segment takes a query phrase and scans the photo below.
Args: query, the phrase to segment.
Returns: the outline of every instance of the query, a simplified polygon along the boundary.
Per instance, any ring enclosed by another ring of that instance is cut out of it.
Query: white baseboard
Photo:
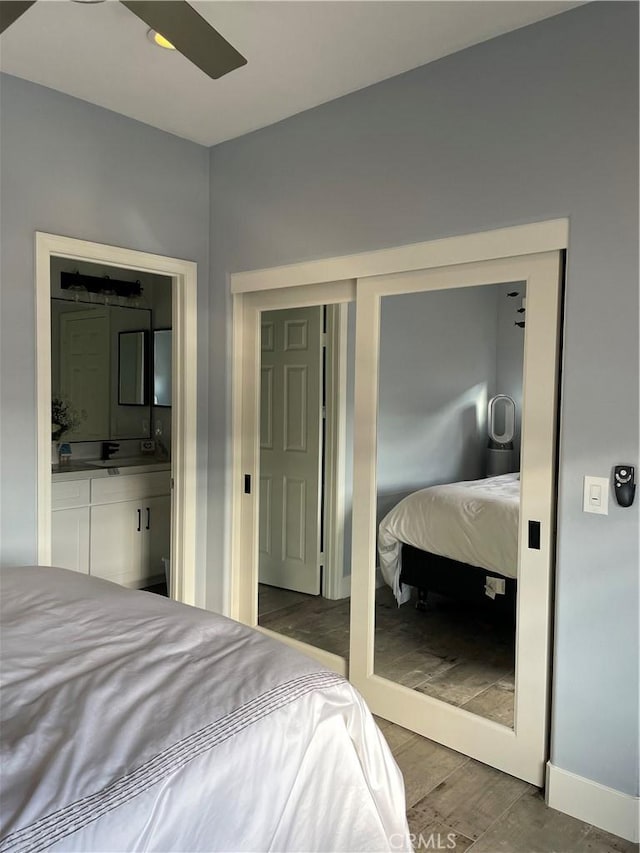
[[[548,761],[547,765],[545,798],[548,806],[630,841],[635,842],[640,841],[640,798],[628,795],[562,769]]]
[[[343,576],[338,592],[337,599],[349,598],[351,594],[351,575]],[[377,589],[385,585],[385,581],[379,568],[376,568],[376,589]]]
[[[342,578],[342,582],[339,595],[340,599],[349,598],[351,594],[351,575],[347,575]]]

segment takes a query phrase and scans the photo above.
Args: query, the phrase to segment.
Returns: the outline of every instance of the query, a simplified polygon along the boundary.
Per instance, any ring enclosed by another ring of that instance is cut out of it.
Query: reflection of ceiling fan
[[[247,60],[231,45],[200,15],[184,0],[120,0],[127,8],[141,19],[150,27],[170,42],[172,46],[210,77],[216,79],[245,64]],[[0,34],[23,14],[36,0],[0,0]]]

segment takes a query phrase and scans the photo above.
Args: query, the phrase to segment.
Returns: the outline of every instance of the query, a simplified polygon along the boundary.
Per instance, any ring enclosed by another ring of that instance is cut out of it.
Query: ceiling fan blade
[[[0,3],[0,34],[6,29],[26,11],[34,4],[35,0],[3,0]]]
[[[120,0],[126,7],[144,21],[147,25],[170,41],[173,46],[188,59],[213,79],[217,79],[236,68],[246,64],[247,60],[231,45],[200,15],[184,0]]]

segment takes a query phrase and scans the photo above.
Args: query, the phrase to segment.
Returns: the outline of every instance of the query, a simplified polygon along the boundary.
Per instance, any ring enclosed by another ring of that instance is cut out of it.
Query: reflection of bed
[[[366,706],[347,681],[287,647],[233,621],[147,593],[136,592],[60,569],[37,567],[3,570],[2,654],[3,838],[0,849],[9,853],[44,850],[84,851],[319,850],[390,850],[410,850],[401,775]]]
[[[476,590],[484,597],[487,574],[505,580],[505,596],[495,595],[500,607],[514,599],[517,573],[518,528],[520,492],[519,474],[506,474],[495,477],[430,487],[407,496],[388,513],[379,525],[378,544],[381,571],[400,604],[410,598],[409,585],[453,596],[458,591],[464,597],[475,597]],[[426,553],[423,560],[419,552]]]

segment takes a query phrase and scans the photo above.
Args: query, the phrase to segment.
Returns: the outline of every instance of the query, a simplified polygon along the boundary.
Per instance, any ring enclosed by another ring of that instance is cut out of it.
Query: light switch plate
[[[609,483],[608,478],[584,476],[583,503],[583,511],[598,514],[608,515]]]

